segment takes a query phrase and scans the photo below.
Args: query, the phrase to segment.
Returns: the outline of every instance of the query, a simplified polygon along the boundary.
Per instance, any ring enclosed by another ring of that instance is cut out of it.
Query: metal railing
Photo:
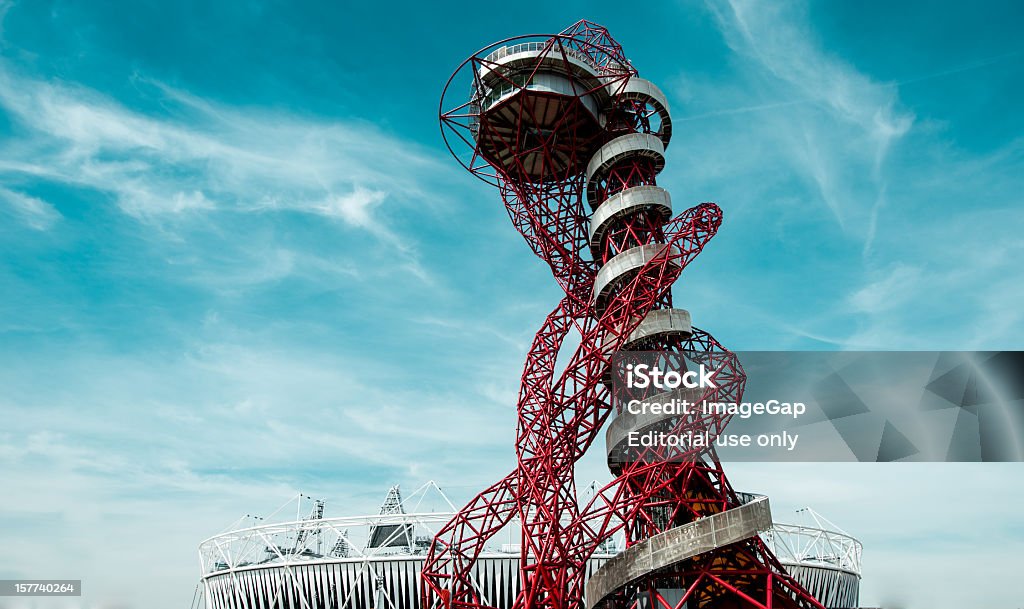
[[[599,67],[591,56],[569,46],[563,45],[560,48],[552,44],[550,40],[543,41],[527,42],[506,46],[500,47],[483,58],[481,61],[493,63],[498,61],[508,56],[528,52],[539,52],[550,48],[553,53],[560,54],[564,50],[566,56],[576,59],[586,64],[597,71]]]
[[[588,582],[586,588],[586,602],[588,609],[592,608],[612,593],[652,572],[726,545],[756,536],[760,532],[769,530],[772,525],[770,506],[767,496],[759,496],[738,507],[696,520],[651,537],[628,548],[603,565]]]

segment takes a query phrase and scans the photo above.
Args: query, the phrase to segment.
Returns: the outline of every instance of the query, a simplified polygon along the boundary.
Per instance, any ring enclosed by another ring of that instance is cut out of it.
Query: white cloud
[[[27,225],[33,229],[41,231],[49,229],[63,217],[53,205],[41,199],[0,187],[0,198],[17,217]]]
[[[319,207],[325,215],[340,217],[352,225],[367,228],[373,228],[372,212],[384,200],[386,193],[378,191],[369,191],[359,187],[356,190],[345,195],[336,195],[327,200]]]
[[[718,240],[687,275],[692,284],[711,281],[706,297],[716,297],[741,285],[751,297],[721,312],[714,307],[694,311],[711,331],[728,331],[763,348],[815,344],[858,349],[937,349],[1011,347],[1024,339],[1016,297],[1022,282],[1019,239],[1011,227],[1021,224],[1024,140],[1006,138],[987,149],[957,142],[957,131],[932,109],[922,117],[900,97],[900,82],[882,82],[864,68],[837,54],[814,28],[806,2],[764,3],[735,0],[707,4],[731,53],[727,68],[710,78],[691,73],[679,77],[667,88],[686,103],[673,108],[686,130],[686,141],[668,156],[670,166],[662,176],[673,193],[720,201],[727,216]],[[728,264],[701,275],[716,251],[723,253]],[[767,252],[763,258],[739,253],[750,248]],[[949,70],[925,78],[955,74]]]
[[[14,120],[14,135],[0,144],[0,184],[39,179],[107,194],[125,214],[174,235],[173,226],[210,212],[263,213],[270,211],[316,215],[337,221],[340,226],[368,233],[399,255],[398,266],[429,282],[429,275],[419,264],[414,238],[399,233],[394,216],[404,208],[434,209],[446,199],[439,185],[454,170],[414,143],[399,139],[365,123],[299,118],[279,113],[223,107],[156,83],[140,81],[140,87],[162,103],[159,114],[145,114],[79,85],[42,81],[22,76],[5,64],[0,64],[0,108]],[[32,227],[46,227],[45,203],[22,197],[15,199],[23,213],[32,206]]]
[[[150,190],[146,184],[136,181],[120,185],[116,196],[118,204],[125,213],[137,218],[144,218],[156,215],[173,214],[178,214],[190,211],[211,210],[215,208],[215,204],[211,201],[199,190],[156,193]]]
[[[752,105],[742,111],[759,111],[756,121],[766,121],[775,134],[779,152],[811,183],[845,232],[865,242],[865,251],[869,250],[887,179],[884,168],[889,149],[909,132],[914,123],[914,115],[900,107],[895,87],[874,81],[851,65],[829,54],[815,42],[801,3],[764,3],[734,0],[726,4],[714,2],[709,5],[730,48],[749,62],[742,64],[755,71],[751,80],[763,96],[781,101]]]
[[[850,304],[854,311],[870,315],[876,315],[885,311],[904,306],[919,289],[920,269],[897,264],[882,277],[860,288],[850,296]]]

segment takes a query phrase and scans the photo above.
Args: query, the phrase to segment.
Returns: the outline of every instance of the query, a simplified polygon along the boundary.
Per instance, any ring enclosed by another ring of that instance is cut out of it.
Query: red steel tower
[[[691,325],[690,313],[674,306],[671,285],[717,231],[723,215],[714,203],[702,203],[673,217],[670,194],[656,184],[673,131],[667,100],[656,85],[639,77],[619,45],[603,27],[582,20],[557,35],[512,37],[483,49],[462,64],[446,85],[440,108],[441,129],[451,153],[473,174],[497,187],[513,223],[535,253],[547,263],[565,295],[547,317],[528,351],[518,403],[517,468],[469,502],[435,537],[423,571],[424,609],[468,609],[487,606],[471,582],[472,564],[489,538],[517,517],[522,527],[521,584],[517,609],[589,609],[596,606],[645,609],[822,607],[784,571],[757,533],[772,525],[767,499],[736,493],[728,483],[713,447],[675,446],[622,451],[630,431],[647,430],[718,435],[729,417],[702,413],[649,417],[614,411],[609,386],[613,354],[622,351],[655,351],[715,370],[717,386],[693,393],[694,401],[741,402],[745,379],[739,360],[709,333]],[[604,426],[613,481],[581,505],[574,482],[574,464],[591,446]],[[612,534],[624,534],[627,548],[584,582],[586,561]],[[572,349],[566,338],[578,335],[579,346]]]

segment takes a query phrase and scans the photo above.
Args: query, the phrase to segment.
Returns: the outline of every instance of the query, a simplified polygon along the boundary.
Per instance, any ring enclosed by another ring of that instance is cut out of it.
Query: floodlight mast
[[[673,217],[670,195],[656,183],[673,131],[667,99],[655,84],[641,78],[605,27],[583,20],[557,34],[514,37],[486,47],[465,61],[448,80],[440,104],[441,130],[449,150],[466,169],[498,189],[515,228],[550,269],[565,294],[538,331],[527,356],[518,405],[517,468],[469,502],[434,538],[423,571],[423,609],[475,609],[489,606],[472,582],[472,566],[487,540],[516,517],[522,522],[521,585],[516,609],[589,609],[595,607],[678,609],[699,607],[822,608],[782,567],[757,534],[771,525],[767,499],[738,495],[726,480],[713,446],[653,447],[622,457],[623,430],[650,428],[651,421],[631,421],[621,413],[608,435],[609,464],[615,479],[581,506],[574,483],[574,464],[592,444],[613,410],[608,383],[613,354],[620,351],[659,351],[715,369],[717,387],[700,390],[692,397],[717,402],[741,402],[746,377],[737,358],[706,332],[691,325],[688,311],[673,307],[671,285],[718,230],[723,215],[715,203],[702,203]],[[663,432],[719,435],[730,416],[696,412],[654,422]],[[587,559],[613,534],[624,533],[627,550],[593,575],[584,590]],[[686,552],[651,560],[653,544],[706,537],[716,541]],[[578,333],[581,342],[558,375],[555,361],[568,333]]]

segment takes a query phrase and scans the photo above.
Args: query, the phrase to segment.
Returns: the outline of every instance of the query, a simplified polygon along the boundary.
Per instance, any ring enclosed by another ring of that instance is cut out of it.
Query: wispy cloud
[[[391,136],[365,122],[301,118],[275,112],[224,107],[157,83],[138,78],[139,89],[148,93],[144,101],[160,103],[157,110],[147,114],[76,84],[43,81],[24,76],[0,63],[0,109],[15,122],[15,133],[1,144],[0,181],[10,184],[42,180],[105,193],[125,215],[164,229],[209,212],[310,214],[332,220],[351,230],[365,231],[396,252],[404,268],[422,279],[430,280],[417,258],[415,239],[397,232],[394,216],[412,204],[434,208],[445,199],[439,186],[451,169],[416,144]],[[7,191],[6,198],[13,201],[35,229],[47,226],[45,203]]]
[[[734,52],[752,60],[751,66],[762,71],[761,84],[772,97],[783,97],[785,101],[759,105],[757,109],[788,109],[801,119],[794,124],[800,128],[783,142],[782,149],[816,186],[822,200],[826,203],[840,225],[863,239],[865,252],[870,249],[877,217],[883,207],[886,178],[883,168],[889,149],[906,134],[915,122],[913,114],[901,108],[894,87],[873,80],[852,66],[829,54],[813,42],[808,30],[804,6],[796,3],[774,3],[769,5],[743,0],[731,0],[728,4],[710,3],[727,43]],[[866,182],[873,185],[870,207],[863,205],[861,187]]]
[[[902,84],[947,78],[1019,57],[1017,52],[952,63],[952,68],[892,82],[873,77],[870,66],[858,65],[823,41],[806,2],[761,3],[736,0],[706,3],[729,54],[727,71],[707,77],[691,71],[679,75],[669,89],[683,103],[673,106],[687,133],[681,162],[664,177],[669,187],[722,202],[727,217],[720,238],[738,245],[714,244],[729,251],[705,278],[698,275],[714,254],[705,255],[688,277],[712,282],[705,297],[722,296],[721,276],[752,295],[727,315],[714,308],[694,314],[762,348],[790,345],[860,349],[930,349],[1006,346],[1022,339],[1019,308],[1010,297],[1023,275],[1006,255],[1020,249],[1008,226],[1020,223],[1024,169],[1021,139],[1005,138],[988,147],[970,147],[958,142],[939,116],[922,112],[902,98]],[[758,251],[756,256],[740,253],[746,247]]]
[[[47,230],[57,222],[62,216],[51,204],[41,199],[0,187],[0,198],[10,211],[28,226],[36,230]]]

